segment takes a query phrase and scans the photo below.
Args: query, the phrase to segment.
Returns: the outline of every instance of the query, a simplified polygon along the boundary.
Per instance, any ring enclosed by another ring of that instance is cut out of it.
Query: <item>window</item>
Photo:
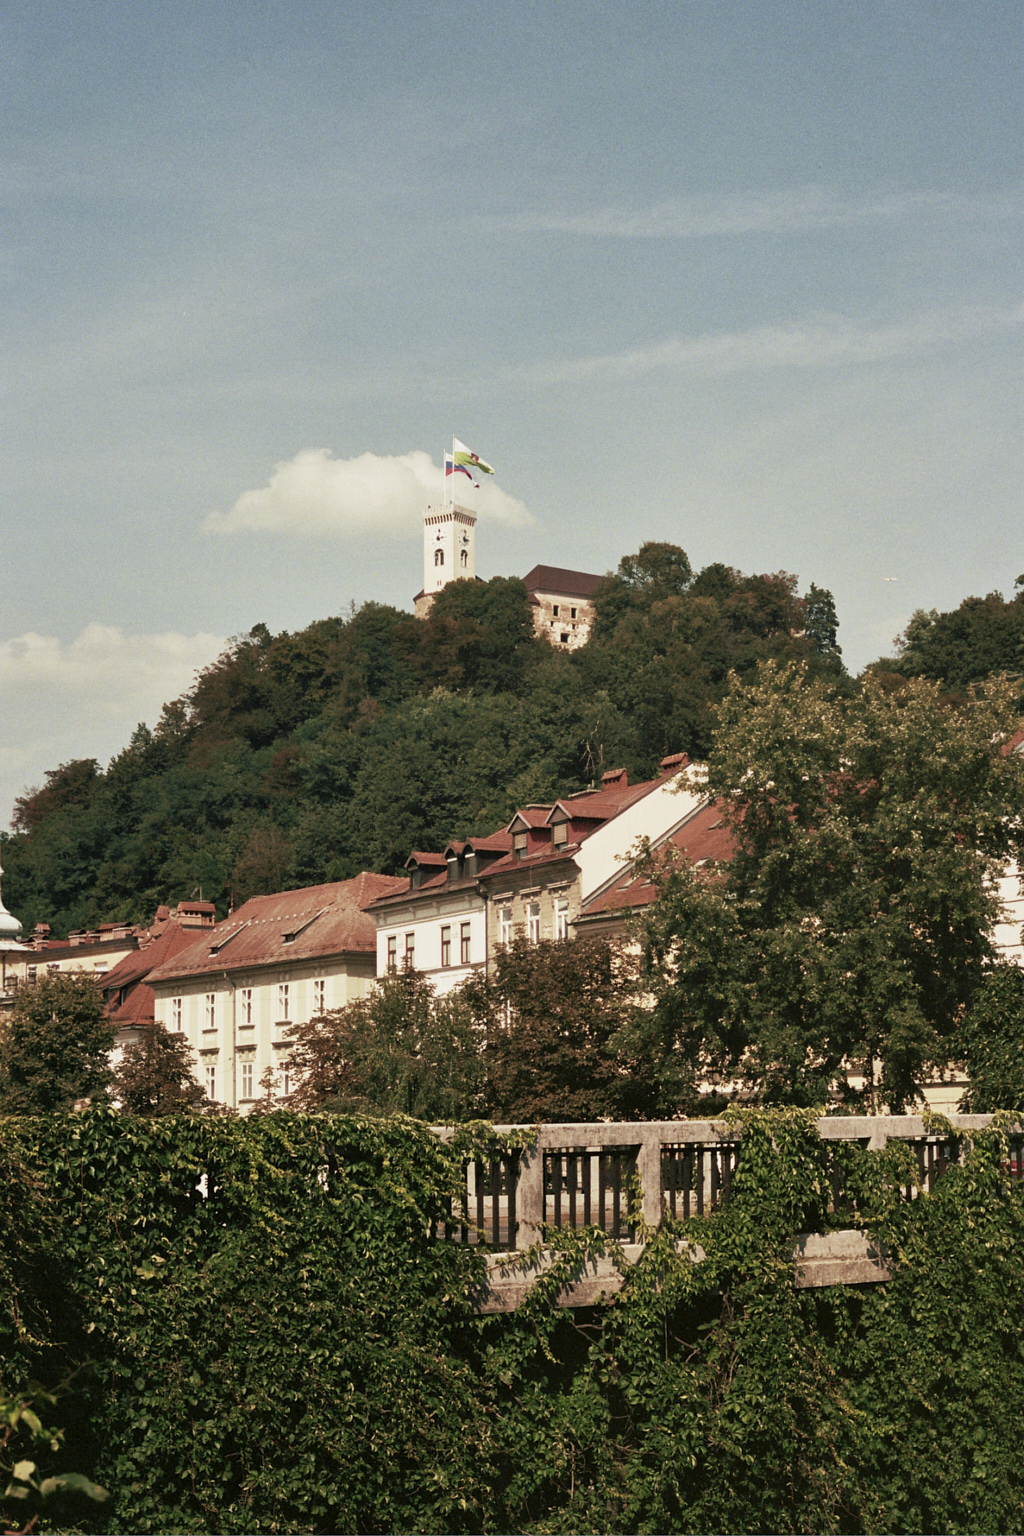
[[[208,1030],[212,1030],[216,1028],[216,995],[213,993],[207,993],[204,997],[204,1029]]]
[[[254,1022],[253,1015],[253,988],[242,988],[240,994],[240,1025],[244,1028],[252,1027]]]
[[[253,1096],[253,1063],[248,1061],[241,1064],[240,1071],[240,1096],[242,1100],[251,1100]]]
[[[404,964],[406,969],[411,970],[415,968],[415,932],[410,932],[405,934]]]
[[[528,922],[528,934],[530,943],[535,945],[540,942],[541,928],[540,903],[535,901],[530,903],[527,910]]]
[[[451,930],[450,926],[442,926],[441,931],[441,967],[450,967],[451,963]]]
[[[217,1097],[216,1086],[216,1065],[207,1065],[204,1071],[206,1092],[208,1097],[211,1101],[215,1101]]]
[[[511,944],[513,937],[513,912],[511,907],[499,908],[499,943],[504,946]]]
[[[170,1014],[171,1027],[172,1031],[182,1032],[182,997],[175,997],[171,999]]]
[[[567,898],[558,898],[555,903],[555,938],[559,940],[568,939],[569,905]]]
[[[526,831],[518,831],[513,834],[513,845],[514,857],[517,861],[523,857],[527,852],[528,840],[528,835]]]
[[[560,642],[563,644],[567,644],[569,640],[569,634],[566,632],[562,632],[560,635]]]
[[[558,618],[559,616],[559,604],[554,604],[552,608],[553,617]]]
[[[552,840],[555,847],[562,846],[566,844],[568,840],[568,822],[554,823]]]
[[[280,1069],[280,1096],[285,1097],[289,1096],[292,1090],[293,1084],[293,1076],[290,1061],[287,1057],[281,1062]]]
[[[326,981],[322,977],[313,981],[312,1017],[318,1017],[324,1014],[326,1010]]]
[[[280,983],[278,989],[278,1022],[286,1022],[289,1020],[290,998],[290,984],[286,983]]]
[[[389,973],[394,973],[397,969],[397,935],[388,935],[387,942],[387,969]]]
[[[461,550],[461,565],[464,569],[468,567],[468,552],[465,550]]]
[[[435,549],[434,558],[435,562],[435,566],[443,566],[444,562],[444,553],[442,549]]]
[[[461,922],[460,933],[460,963],[467,966],[471,961],[471,925],[469,921]]]
[[[574,621],[577,617],[577,607],[571,607],[570,612],[570,616]]]

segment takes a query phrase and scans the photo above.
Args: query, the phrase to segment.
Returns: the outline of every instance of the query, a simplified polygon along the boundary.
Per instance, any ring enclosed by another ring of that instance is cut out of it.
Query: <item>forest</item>
[[[627,766],[632,778],[651,776],[668,751],[703,757],[710,746],[713,707],[723,697],[730,672],[746,678],[765,660],[800,661],[845,686],[832,594],[813,585],[802,597],[791,574],[746,575],[717,563],[694,573],[683,549],[648,542],[604,580],[595,595],[596,622],[588,645],[569,655],[534,637],[525,588],[518,578],[452,583],[441,591],[426,622],[375,603],[276,637],[258,623],[199,675],[187,695],[166,704],[154,728],[141,725],[105,769],[93,759],[63,763],[17,800],[11,835],[3,834],[4,898],[27,928],[47,921],[56,937],[106,921],[149,921],[156,906],[201,893],[223,912],[248,896],[351,876],[360,870],[399,871],[412,847],[441,847],[449,838],[494,830],[522,803],[546,800],[593,782],[609,766]]]

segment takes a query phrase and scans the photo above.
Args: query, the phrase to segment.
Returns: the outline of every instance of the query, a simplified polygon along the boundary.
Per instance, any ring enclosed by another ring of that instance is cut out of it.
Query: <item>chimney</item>
[[[602,790],[621,789],[628,787],[628,772],[624,767],[603,773],[601,778]]]

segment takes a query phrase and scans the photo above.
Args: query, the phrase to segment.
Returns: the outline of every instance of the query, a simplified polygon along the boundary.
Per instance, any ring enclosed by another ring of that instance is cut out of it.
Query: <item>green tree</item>
[[[989,969],[975,995],[958,1032],[957,1044],[969,1081],[960,1106],[965,1113],[984,1113],[1005,1110],[1019,1115],[1024,1113],[1024,969],[1014,964],[1001,963]]]
[[[805,607],[805,631],[818,653],[824,660],[841,668],[841,648],[836,641],[839,623],[833,596],[829,589],[818,588],[813,582],[803,600]]]
[[[531,944],[522,936],[497,953],[490,979],[476,978],[466,985],[466,995],[485,1037],[487,1113],[495,1120],[516,1122],[627,1119],[648,1114],[658,1088],[651,1071],[621,1046],[622,1028],[635,1001],[633,969],[628,955],[619,952],[602,939],[591,938]]]
[[[0,1113],[30,1115],[70,1109],[76,1100],[95,1097],[107,1086],[112,1076],[108,1058],[113,1041],[113,1029],[104,1014],[102,997],[96,979],[87,973],[59,973],[43,978],[34,986],[22,986],[0,1032]]]
[[[768,1101],[823,1103],[832,1095],[853,1098],[846,1067],[863,1064],[868,1101],[899,1108],[914,1098],[928,1070],[948,1062],[958,1021],[977,993],[993,958],[992,932],[999,906],[993,880],[1022,840],[1016,815],[1024,790],[1024,763],[998,750],[1015,725],[1011,685],[993,683],[960,705],[943,705],[936,684],[914,679],[900,694],[888,694],[870,678],[855,697],[841,697],[802,667],[767,663],[750,686],[734,678],[722,706],[708,780],[736,842],[734,859],[716,872],[679,864],[663,877],[663,895],[647,924],[646,964],[657,1007],[642,1023],[661,1053],[686,1066],[691,1097],[702,1077],[741,1083],[747,1093]]]
[[[111,1079],[109,1094],[123,1111],[149,1118],[181,1112],[196,1106],[206,1098],[205,1091],[194,1079],[194,1054],[183,1037],[169,1032],[156,1022],[141,1026],[138,1040],[125,1047]]]
[[[289,1100],[289,1108],[305,1111],[369,1111],[375,1113],[402,1113],[433,1122],[455,1122],[473,1118],[480,1114],[483,1071],[478,1031],[470,1009],[459,992],[438,996],[420,974],[408,971],[380,978],[367,997],[288,1030],[293,1043],[291,1065],[299,1083]]]

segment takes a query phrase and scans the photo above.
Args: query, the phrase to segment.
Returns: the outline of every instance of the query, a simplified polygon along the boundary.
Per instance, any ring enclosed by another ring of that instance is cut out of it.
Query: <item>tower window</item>
[[[434,554],[435,566],[443,566],[444,562],[444,551],[441,549],[436,549]]]
[[[464,548],[461,552],[461,564],[463,568],[468,567],[468,553]]]

